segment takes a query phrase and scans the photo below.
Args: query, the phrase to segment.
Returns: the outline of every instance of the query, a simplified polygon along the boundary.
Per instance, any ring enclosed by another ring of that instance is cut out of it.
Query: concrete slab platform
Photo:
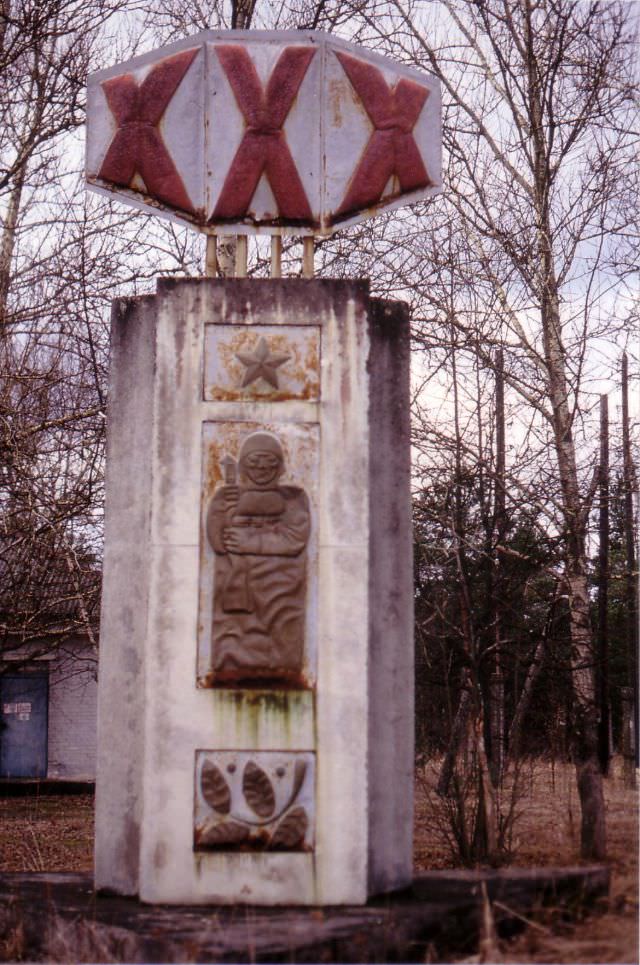
[[[11,959],[59,961],[168,962],[404,962],[446,959],[452,953],[475,952],[481,923],[484,884],[493,908],[498,933],[512,933],[522,926],[520,915],[530,915],[546,903],[562,908],[567,917],[575,916],[609,891],[609,870],[601,865],[579,867],[435,872],[418,876],[410,889],[370,901],[366,906],[315,908],[237,906],[146,906],[135,899],[95,894],[91,876],[80,874],[0,874],[0,921],[1,943]]]

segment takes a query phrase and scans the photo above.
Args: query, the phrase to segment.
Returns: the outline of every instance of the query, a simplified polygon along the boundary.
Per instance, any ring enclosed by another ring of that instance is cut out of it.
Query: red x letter
[[[391,176],[397,176],[402,193],[429,186],[430,181],[412,132],[429,93],[427,89],[411,80],[401,79],[390,89],[381,72],[374,66],[344,53],[335,52],[354,89],[362,102],[374,128],[357,168],[351,180],[345,197],[336,214],[342,216],[378,203]]]
[[[271,74],[265,92],[252,61],[245,48],[235,45],[219,45],[216,50],[246,124],[246,130],[230,167],[213,214],[213,219],[237,219],[245,216],[261,175],[265,172],[277,203],[279,215],[288,221],[306,222],[312,220],[312,214],[307,197],[282,129],[315,51],[309,47],[288,47],[283,50]]]
[[[137,171],[143,178],[148,194],[173,207],[193,213],[194,209],[181,178],[157,128],[169,102],[198,52],[198,48],[183,52],[159,62],[150,72],[139,86],[132,75],[126,74],[104,82],[102,86],[110,109],[119,126],[108,149],[98,176],[115,184],[128,187]]]

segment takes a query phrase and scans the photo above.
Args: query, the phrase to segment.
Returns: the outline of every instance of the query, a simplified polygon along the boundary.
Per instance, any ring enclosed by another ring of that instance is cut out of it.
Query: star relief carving
[[[246,368],[242,383],[242,388],[246,387],[261,377],[275,389],[279,388],[277,369],[291,358],[291,355],[272,353],[264,336],[262,336],[258,342],[253,352],[236,352],[236,357]]]

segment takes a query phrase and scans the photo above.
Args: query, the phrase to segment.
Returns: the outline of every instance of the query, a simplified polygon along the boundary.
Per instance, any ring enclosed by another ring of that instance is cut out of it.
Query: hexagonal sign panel
[[[319,32],[208,31],[92,75],[88,83],[86,178],[91,189],[202,230],[244,234],[253,233],[327,234],[380,212],[424,198],[441,191],[441,93],[436,79]]]

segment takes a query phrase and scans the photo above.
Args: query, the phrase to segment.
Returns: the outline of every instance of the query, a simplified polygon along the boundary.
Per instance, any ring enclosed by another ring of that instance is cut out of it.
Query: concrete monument
[[[409,321],[405,305],[371,298],[364,281],[293,279],[159,279],[156,294],[114,303],[108,437],[106,526],[99,690],[99,747],[96,801],[96,887],[154,902],[339,904],[364,902],[372,894],[404,887],[412,876],[413,708],[412,548],[409,478]],[[425,156],[424,111],[438,99],[434,81],[396,68],[353,47],[315,35],[254,35],[202,35],[99,76],[90,88],[89,173],[93,183],[123,191],[126,200],[155,206],[205,227],[313,229],[333,230],[371,203],[429,192],[437,182],[436,151]],[[369,120],[359,153],[320,182],[302,168],[299,149],[306,131],[322,152],[340,125],[337,111],[358,97]],[[211,89],[241,120],[227,140],[228,165],[213,169],[207,140],[194,168],[181,158],[171,104],[179,96],[183,133],[210,124]],[[303,96],[325,88],[328,76],[336,79],[330,104],[324,99],[310,132],[306,115],[287,127]]]

